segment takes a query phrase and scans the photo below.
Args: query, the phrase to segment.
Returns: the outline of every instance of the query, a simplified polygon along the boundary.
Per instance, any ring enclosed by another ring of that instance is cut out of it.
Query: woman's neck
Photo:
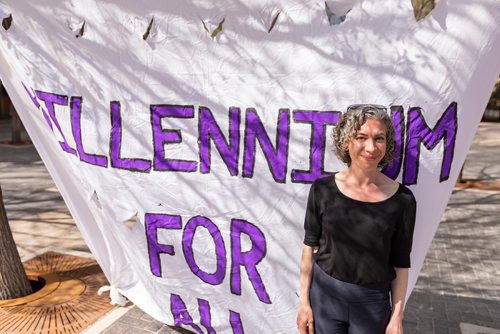
[[[356,166],[352,165],[345,170],[345,177],[349,180],[351,184],[356,184],[360,186],[376,183],[379,179],[381,174],[379,170],[375,168],[373,169],[362,169]]]

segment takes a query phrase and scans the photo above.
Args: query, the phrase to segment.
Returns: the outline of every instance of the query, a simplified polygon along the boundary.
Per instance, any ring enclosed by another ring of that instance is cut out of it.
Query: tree
[[[10,114],[12,120],[11,127],[12,131],[11,140],[11,144],[17,145],[23,143],[22,138],[22,134],[23,126],[15,108],[6,91],[1,81],[0,82],[0,119],[6,117]]]
[[[500,76],[499,76],[496,81],[489,101],[488,104],[487,109],[489,109],[500,110]]]
[[[7,218],[2,196],[1,185],[0,187],[0,253],[2,258],[0,262],[0,300],[19,298],[32,293],[32,289],[23,267],[19,254],[17,250]]]
[[[12,120],[12,134],[11,138],[12,144],[21,144],[22,142],[22,137],[21,133],[22,129],[22,124],[17,112],[14,107],[12,101],[10,104],[10,109]]]

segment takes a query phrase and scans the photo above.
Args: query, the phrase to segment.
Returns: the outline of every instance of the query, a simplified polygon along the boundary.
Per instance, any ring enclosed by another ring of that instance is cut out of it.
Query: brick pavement
[[[33,145],[15,146],[0,144],[0,183],[9,222],[20,256],[23,260],[47,250],[53,250],[77,255],[81,252],[91,254],[72,218],[58,190]],[[156,321],[136,307],[132,307],[128,312],[113,323],[106,333],[179,333],[184,334],[189,332],[182,329],[168,326]],[[0,142],[10,140],[10,120],[0,120]],[[23,138],[29,138],[24,131]],[[90,329],[89,333],[96,332]]]
[[[14,237],[21,258],[34,254],[41,249],[49,247],[75,251],[89,252],[62,198],[43,163],[32,145],[19,147],[4,145],[0,145],[0,181],[8,218]],[[6,120],[0,120],[0,141],[10,140],[10,123]],[[28,138],[25,133],[23,138]]]
[[[500,259],[498,245],[500,238],[500,192],[469,189],[455,189],[413,292],[408,302],[405,323],[406,333],[500,333],[473,327],[468,323],[500,330]],[[89,252],[82,239],[57,190],[33,147],[14,148],[0,145],[0,178],[9,219],[21,256],[25,256],[46,247]],[[464,179],[500,180],[500,123],[482,123],[467,158],[463,175]],[[171,328],[155,320],[134,306],[125,309],[112,321],[104,322],[98,327],[90,328],[86,333],[189,333],[184,330]],[[10,136],[8,122],[0,120],[0,141]]]
[[[462,333],[466,324],[472,324],[500,330],[500,256],[499,252],[500,230],[500,192],[470,189],[455,189],[447,207],[428,254],[414,290],[406,306],[405,333]],[[481,123],[464,165],[463,176],[465,180],[492,180],[500,181],[500,123]],[[488,333],[485,329],[480,333]],[[459,326],[462,322],[462,332]]]
[[[126,314],[121,317],[102,332],[104,334],[149,334],[153,333],[162,334],[188,334],[193,332],[180,328],[175,328],[164,324],[156,320],[136,307],[132,307]]]
[[[500,329],[500,258],[498,248],[500,237],[499,217],[500,213],[500,192],[469,190],[454,190],[454,192],[425,261],[423,269],[407,305],[405,323],[406,333],[460,333],[460,323],[468,323],[493,328]]]

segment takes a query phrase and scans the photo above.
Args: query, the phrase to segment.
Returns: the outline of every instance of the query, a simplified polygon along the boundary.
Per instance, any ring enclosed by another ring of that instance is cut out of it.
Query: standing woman
[[[342,171],[316,181],[312,184],[308,199],[304,228],[305,235],[300,267],[300,304],[297,320],[299,333],[320,334],[348,333],[353,334],[403,333],[402,323],[416,210],[415,198],[409,189],[384,175],[380,170],[391,162],[394,150],[394,131],[385,107],[374,105],[352,105],[344,113],[335,127],[334,138],[334,153],[349,166]]]

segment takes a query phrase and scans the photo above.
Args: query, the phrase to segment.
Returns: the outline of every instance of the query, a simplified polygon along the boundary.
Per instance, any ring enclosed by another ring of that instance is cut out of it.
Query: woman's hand
[[[301,305],[298,312],[297,319],[297,327],[300,334],[314,334],[313,313],[310,305],[308,304],[306,305]]]
[[[404,304],[408,281],[409,272],[408,268],[401,268],[395,267],[396,274],[396,278],[392,281],[391,286],[392,311],[390,320],[388,325],[386,328],[386,334],[403,334],[403,324]]]
[[[391,319],[387,327],[386,328],[385,334],[403,334],[403,328],[402,321],[394,318],[391,318]]]
[[[311,284],[313,272],[313,256],[314,248],[309,246],[304,246],[302,252],[300,268],[300,295],[299,308],[297,318],[297,326],[300,334],[314,334],[313,318],[313,314],[309,299],[309,292]]]

